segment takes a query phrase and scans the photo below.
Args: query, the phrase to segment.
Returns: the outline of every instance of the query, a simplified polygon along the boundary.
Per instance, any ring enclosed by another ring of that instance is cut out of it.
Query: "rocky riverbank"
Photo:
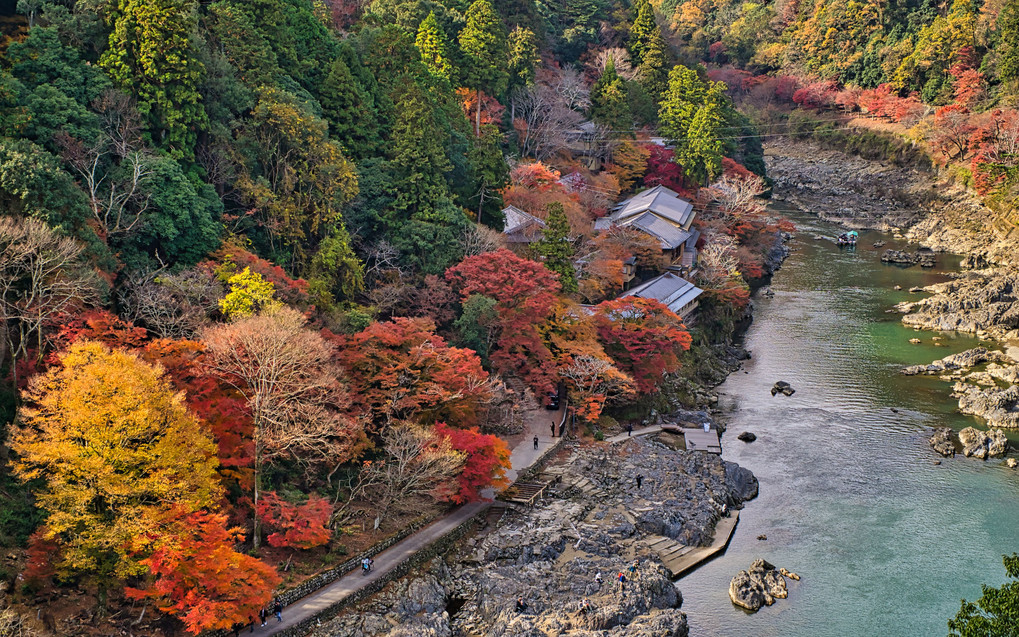
[[[680,544],[695,546],[710,543],[714,527],[726,509],[736,508],[757,495],[758,483],[750,472],[713,455],[676,449],[671,434],[662,434],[656,438],[632,438],[622,443],[581,445],[570,450],[567,457],[545,473],[563,478],[550,497],[533,508],[511,509],[456,550],[430,563],[418,573],[393,583],[360,608],[329,621],[311,633],[317,637],[349,636],[368,637],[484,635],[488,636],[603,635],[634,637],[685,637],[688,633],[685,614],[680,610],[682,599],[657,553],[648,546],[650,538],[664,536]],[[623,572],[627,580],[621,587],[615,575]],[[517,599],[527,606],[518,611]],[[640,489],[634,478],[643,476]]]

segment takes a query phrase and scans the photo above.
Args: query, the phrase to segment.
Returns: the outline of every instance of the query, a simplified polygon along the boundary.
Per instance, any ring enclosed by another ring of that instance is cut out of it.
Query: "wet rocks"
[[[879,248],[884,247],[885,244],[886,246],[886,242],[882,241],[877,241],[872,244],[874,248]]]
[[[915,328],[975,333],[982,337],[1004,340],[1019,337],[1019,270],[1011,268],[967,272],[950,281],[929,286],[924,289],[933,295],[900,309],[908,312],[902,319],[904,324]]]
[[[1007,458],[1004,463],[1007,467],[1015,469],[1015,468],[1019,467],[1019,461],[1015,458]]]
[[[784,569],[779,570],[773,565],[762,559],[754,561],[749,569],[741,571],[731,580],[729,590],[730,598],[734,604],[748,610],[755,612],[765,605],[772,605],[776,599],[785,599],[788,595],[786,577],[795,580],[800,580],[799,576]]]
[[[909,266],[917,264],[924,268],[933,268],[936,264],[936,254],[927,248],[922,248],[912,253],[891,249],[886,250],[881,257],[882,262]]]
[[[953,439],[953,430],[947,427],[942,427],[934,430],[933,434],[929,439],[930,446],[938,453],[945,457],[955,457],[956,449]]]
[[[959,432],[959,439],[963,447],[963,454],[968,457],[974,457],[980,459],[1003,456],[1008,450],[1008,441],[1004,433],[1001,429],[992,430],[984,432],[972,427],[968,427]]]
[[[771,396],[776,396],[779,392],[786,396],[791,396],[796,392],[789,383],[784,381],[777,381],[771,389]]]
[[[1009,360],[1002,352],[991,350],[983,347],[979,347],[945,357],[926,365],[916,365],[905,368],[900,372],[905,375],[926,375],[941,374],[950,370],[968,369],[980,364],[991,361],[1001,362]]]
[[[737,437],[738,440],[749,443],[754,442],[757,438],[757,436],[751,432],[741,432]]]
[[[960,411],[966,414],[978,416],[984,419],[989,427],[1012,428],[1019,428],[1019,385],[1011,385],[1004,389],[993,387],[983,389],[972,385],[959,382],[954,387],[955,391],[954,395],[958,397]]]

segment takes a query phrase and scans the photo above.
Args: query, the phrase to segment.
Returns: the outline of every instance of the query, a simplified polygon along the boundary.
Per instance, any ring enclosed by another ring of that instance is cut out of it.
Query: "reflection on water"
[[[834,237],[835,227],[793,212],[798,229],[790,257],[773,279],[773,299],[756,299],[755,321],[746,338],[754,358],[720,387],[723,406],[733,410],[723,443],[724,457],[751,469],[761,481],[761,496],[747,505],[727,553],[679,581],[693,636],[791,635],[808,637],[871,635],[945,635],[947,618],[957,613],[960,598],[979,598],[980,584],[1004,582],[1001,554],[1019,551],[1019,472],[1005,468],[999,460],[946,459],[939,466],[926,441],[928,427],[946,425],[959,429],[976,421],[956,413],[948,384],[933,378],[904,377],[898,373],[902,366],[927,362],[981,343],[966,335],[942,334],[944,347],[935,346],[930,334],[903,328],[898,315],[885,313],[896,302],[917,297],[907,290],[946,279],[942,272],[882,265],[878,259],[883,249],[900,247],[888,236],[865,232],[855,253],[813,238],[816,233]],[[751,616],[731,605],[727,591],[730,578],[759,556],[802,575],[802,582],[791,582],[790,598]],[[770,396],[769,387],[780,379],[790,382],[797,391],[793,397]],[[757,433],[757,441],[748,445],[735,439],[742,430]],[[957,261],[939,254],[939,269],[957,267]],[[878,238],[889,243],[879,250],[870,246]],[[921,346],[907,343],[914,336],[923,339]]]

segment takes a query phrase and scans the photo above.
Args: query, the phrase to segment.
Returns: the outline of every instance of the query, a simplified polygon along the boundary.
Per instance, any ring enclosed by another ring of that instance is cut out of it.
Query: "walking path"
[[[270,617],[266,627],[254,626],[254,634],[269,636],[293,628],[314,617],[365,587],[384,577],[405,562],[409,557],[431,545],[489,506],[490,502],[478,502],[462,506],[375,556],[373,570],[365,576],[358,569],[343,576],[331,584],[285,608],[282,613],[283,621],[278,623],[275,617]],[[554,418],[560,423],[566,406],[556,412],[545,411],[525,420],[526,430],[525,439],[512,450],[510,458],[511,468],[505,473],[512,483],[521,472],[531,466],[555,442],[550,436],[549,422]],[[539,439],[538,447],[534,447],[533,438],[536,434]],[[242,634],[250,634],[246,629]]]

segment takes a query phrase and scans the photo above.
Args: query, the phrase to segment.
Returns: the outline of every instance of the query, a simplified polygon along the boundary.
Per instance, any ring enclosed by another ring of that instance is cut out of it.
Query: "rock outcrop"
[[[1019,270],[1009,269],[998,269],[967,272],[949,281],[924,288],[931,296],[916,302],[901,304],[896,308],[907,313],[901,320],[905,325],[916,328],[945,331],[959,331],[977,334],[981,338],[1004,340],[1019,338]]]
[[[953,457],[956,453],[956,448],[953,439],[953,430],[947,427],[942,427],[934,430],[933,434],[929,439],[930,446],[938,453],[945,457]]]
[[[580,447],[554,472],[564,477],[549,499],[531,509],[510,509],[497,524],[463,542],[456,550],[430,562],[421,573],[396,581],[355,611],[349,611],[313,630],[312,636],[356,635],[360,637],[449,637],[456,634],[495,637],[541,637],[566,634],[577,637],[687,637],[686,616],[679,608],[683,600],[656,552],[649,548],[649,536],[665,536],[688,546],[708,544],[724,508],[740,508],[744,500],[757,495],[757,479],[748,471],[715,455],[672,448],[668,434],[659,434],[660,438],[632,438],[615,446]],[[521,597],[528,607],[519,613],[514,604]],[[643,486],[638,490],[632,476],[643,474]],[[627,581],[620,587],[615,575],[624,573]],[[574,486],[576,476],[584,476],[583,486]],[[635,557],[638,565],[632,575],[629,568]]]
[[[777,381],[771,389],[771,396],[776,396],[779,392],[786,396],[791,396],[796,392],[789,383],[784,381]]]
[[[754,441],[758,438],[754,433],[750,432],[741,432],[737,437],[738,440],[749,443]]]
[[[945,357],[926,365],[917,365],[904,368],[901,373],[905,375],[925,375],[940,374],[952,370],[968,369],[980,364],[991,361],[1001,362],[1011,360],[1001,352],[987,349],[983,347],[978,347]]]
[[[954,385],[954,396],[958,397],[960,412],[980,417],[985,420],[989,427],[1000,428],[1019,428],[1019,385],[1011,385],[1004,389],[993,387],[983,389],[970,384],[959,382]]]
[[[974,457],[980,459],[1003,456],[1007,453],[1009,445],[1007,438],[1001,429],[986,431],[981,431],[972,427],[968,427],[959,432],[959,440],[963,447],[963,454],[968,457]]]
[[[762,559],[754,561],[749,569],[741,571],[731,580],[729,590],[730,598],[734,604],[751,611],[755,612],[765,605],[772,605],[776,599],[785,599],[788,595],[788,589],[785,577],[799,581],[799,576],[784,569],[779,570],[773,565]]]

